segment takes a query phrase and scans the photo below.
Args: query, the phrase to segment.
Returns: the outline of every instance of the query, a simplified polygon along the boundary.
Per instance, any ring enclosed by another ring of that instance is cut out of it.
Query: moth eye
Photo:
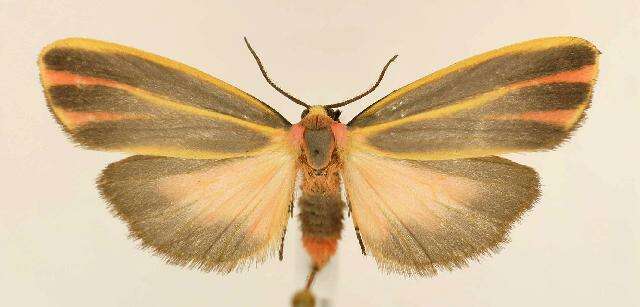
[[[335,121],[339,121],[339,116],[341,115],[341,111],[336,109],[336,110],[331,109],[327,109],[327,112],[330,117]]]
[[[307,116],[309,112],[309,109],[305,109],[301,114],[301,119]]]

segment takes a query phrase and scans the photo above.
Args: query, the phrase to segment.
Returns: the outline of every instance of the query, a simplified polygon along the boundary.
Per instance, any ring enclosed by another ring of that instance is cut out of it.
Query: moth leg
[[[283,259],[283,253],[284,241],[287,229],[286,225],[285,227],[282,234],[281,238],[281,242],[279,250],[279,260],[282,261]]]
[[[347,204],[348,212],[348,217],[351,217],[351,207],[348,197],[345,202]]]
[[[279,250],[279,260],[282,261],[283,259],[283,253],[284,241],[287,229],[286,225],[281,236],[281,242]],[[292,219],[293,217],[293,210],[294,204],[292,200],[289,206],[289,214]]]
[[[367,255],[366,250],[364,245],[359,231],[359,228],[356,224],[355,228],[356,236],[358,240],[361,250],[362,254],[366,256]]]
[[[355,221],[353,221],[356,234],[361,250],[362,254],[366,256],[367,255],[366,250],[364,245],[359,231],[359,227],[357,225]],[[350,218],[351,216],[351,207],[350,203],[347,198],[348,215]]]
[[[293,218],[293,212],[294,204],[292,200],[289,207],[289,212],[290,218]]]

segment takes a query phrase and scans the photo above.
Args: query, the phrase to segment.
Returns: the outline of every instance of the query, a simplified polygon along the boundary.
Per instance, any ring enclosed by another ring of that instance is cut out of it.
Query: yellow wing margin
[[[43,55],[52,49],[63,48],[67,48],[82,49],[90,51],[129,54],[149,61],[154,62],[187,74],[199,79],[205,80],[226,91],[233,95],[237,96],[256,107],[277,115],[277,113],[260,101],[250,95],[223,81],[189,66],[157,55],[133,48],[113,43],[106,42],[98,40],[83,38],[67,38],[54,42],[43,49],[40,55],[39,66],[43,68]]]
[[[268,149],[274,144],[273,138],[282,138],[290,123],[270,107],[242,91],[220,80],[190,67],[159,56],[116,44],[81,38],[70,38],[57,41],[44,48],[39,58],[40,74],[49,108],[74,141],[85,147],[92,149],[184,158],[214,159],[253,155]]]
[[[593,88],[598,70],[598,50],[586,40],[573,37],[554,37],[534,40],[502,48],[467,59],[414,82],[392,93],[366,109],[349,123],[352,137],[357,145],[378,155],[404,159],[435,160],[484,156],[512,152],[552,149],[568,138],[571,131],[577,127],[590,103]]]

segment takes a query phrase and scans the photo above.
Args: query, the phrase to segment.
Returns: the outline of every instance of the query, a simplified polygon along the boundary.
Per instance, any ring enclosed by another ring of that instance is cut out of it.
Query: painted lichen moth
[[[296,178],[300,173],[302,194],[297,203],[303,236],[302,243],[311,258],[311,271],[306,287],[307,295],[316,274],[335,253],[343,226],[344,211],[350,211],[362,253],[373,256],[382,269],[406,274],[435,275],[439,270],[462,267],[470,260],[497,251],[505,241],[511,227],[539,197],[539,179],[535,170],[495,155],[515,152],[551,150],[566,140],[579,125],[589,105],[597,72],[598,50],[586,40],[572,37],[554,37],[533,40],[488,52],[450,66],[400,88],[365,109],[345,125],[340,121],[340,107],[364,97],[377,87],[394,57],[386,64],[374,86],[352,99],[329,105],[309,105],[278,87],[268,76],[256,52],[246,43],[269,85],[303,108],[301,121],[294,125],[265,103],[231,85],[185,65],[138,50],[106,42],[75,38],[60,40],[44,48],[39,60],[40,73],[49,109],[74,142],[88,149],[132,153],[132,157],[110,164],[100,176],[96,185],[114,213],[127,223],[133,237],[171,263],[209,271],[228,272],[282,253],[282,243],[293,208]]]

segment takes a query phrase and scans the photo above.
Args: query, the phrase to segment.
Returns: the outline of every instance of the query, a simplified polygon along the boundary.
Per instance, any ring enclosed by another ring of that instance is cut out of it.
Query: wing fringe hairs
[[[434,276],[439,270],[450,270],[467,266],[468,262],[497,252],[508,239],[508,234],[513,225],[532,207],[539,197],[539,177],[533,169],[499,157],[490,157],[435,161],[413,161],[382,158],[366,153],[352,153],[344,177],[349,202],[360,204],[352,207],[352,219],[359,229],[366,249],[375,258],[378,265],[383,271],[412,275]]]
[[[247,268],[262,262],[267,258],[276,254],[289,217],[288,209],[293,196],[293,181],[296,175],[294,165],[286,156],[277,153],[258,157],[218,160],[205,160],[142,156],[133,156],[109,165],[98,179],[97,184],[102,196],[109,204],[112,212],[127,223],[131,236],[141,243],[142,247],[149,249],[169,263],[207,271],[226,273]],[[245,177],[247,168],[253,169],[252,178]],[[239,183],[245,184],[238,188]]]

